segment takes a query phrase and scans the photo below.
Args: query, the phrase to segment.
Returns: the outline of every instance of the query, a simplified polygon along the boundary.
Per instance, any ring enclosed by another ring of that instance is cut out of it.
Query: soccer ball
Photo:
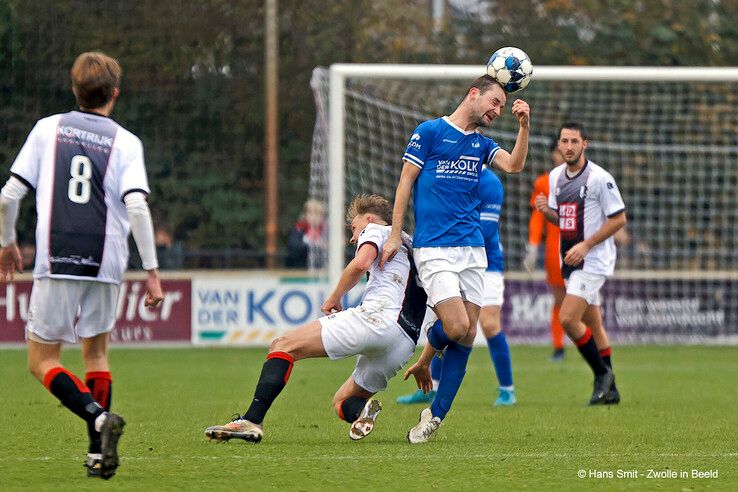
[[[487,73],[501,84],[507,93],[513,93],[524,89],[529,83],[531,79],[533,70],[532,62],[526,53],[521,49],[514,47],[503,47],[494,52],[489,59],[487,63]]]

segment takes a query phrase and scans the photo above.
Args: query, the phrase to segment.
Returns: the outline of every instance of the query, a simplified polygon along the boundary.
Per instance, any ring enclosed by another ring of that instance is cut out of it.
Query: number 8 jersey
[[[567,164],[561,164],[549,173],[549,189],[548,206],[559,213],[560,245],[561,259],[568,250],[576,244],[590,237],[601,228],[607,218],[616,216],[625,210],[625,206],[613,176],[592,161],[587,161],[582,169],[574,176],[567,175]],[[616,257],[616,249],[613,235],[590,250],[580,265],[576,267],[562,263],[562,275],[566,280],[575,269],[606,276],[613,276]]]
[[[35,278],[47,277],[120,283],[128,261],[128,237],[130,229],[124,198],[130,192],[149,193],[143,155],[143,147],[140,139],[107,117],[92,113],[74,111],[51,116],[37,122],[11,168],[11,174],[36,191],[36,207],[37,213]]]

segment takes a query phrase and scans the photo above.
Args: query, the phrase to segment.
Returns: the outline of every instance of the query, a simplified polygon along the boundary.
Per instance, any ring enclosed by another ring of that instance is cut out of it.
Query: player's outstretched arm
[[[144,194],[139,192],[133,192],[125,195],[124,199],[133,236],[144,268],[147,272],[145,305],[149,307],[158,305],[163,299],[163,292],[158,272],[158,263],[154,238],[153,224],[149,208]]]
[[[432,380],[430,370],[430,363],[435,354],[435,352],[428,342],[426,344],[417,362],[409,367],[404,374],[403,378],[406,380],[412,375],[416,381],[417,387],[423,391],[423,393],[428,393],[432,388]]]
[[[376,247],[371,243],[364,243],[360,247],[355,256],[349,263],[344,270],[335,288],[325,301],[321,307],[321,312],[327,315],[343,309],[341,303],[342,297],[356,285],[364,274],[369,270],[376,259],[378,255]]]
[[[503,170],[508,173],[520,173],[524,168],[529,146],[530,118],[530,109],[528,103],[518,98],[512,105],[512,111],[518,120],[519,124],[519,132],[513,150],[509,153],[502,148],[495,154],[494,163]]]
[[[409,201],[413,185],[420,172],[420,168],[413,164],[405,162],[403,167],[398,185],[396,191],[392,217],[392,228],[389,239],[385,243],[379,265],[380,269],[384,267],[385,263],[393,258],[401,248],[402,242],[401,235],[404,221],[404,217]]]

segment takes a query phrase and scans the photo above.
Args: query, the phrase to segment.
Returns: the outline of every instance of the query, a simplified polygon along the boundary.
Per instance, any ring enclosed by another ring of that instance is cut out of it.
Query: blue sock
[[[509,387],[513,386],[512,367],[509,345],[503,332],[501,331],[496,335],[488,339],[487,342],[490,354],[495,370],[498,381],[499,387]]]
[[[448,345],[442,361],[442,372],[438,390],[434,400],[431,406],[431,411],[433,416],[443,420],[450,409],[456,395],[463,380],[466,371],[466,367],[472,348],[468,347],[453,342]]]
[[[430,365],[431,377],[433,381],[440,381],[441,377],[442,370],[442,366],[443,362],[441,358],[435,356],[432,360]]]
[[[442,325],[440,320],[437,320],[428,332],[427,334],[429,343],[435,350],[440,351],[446,348],[451,342],[447,335],[445,333]]]

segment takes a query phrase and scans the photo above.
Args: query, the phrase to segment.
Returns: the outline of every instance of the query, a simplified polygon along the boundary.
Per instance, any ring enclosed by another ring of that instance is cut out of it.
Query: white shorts
[[[484,280],[484,297],[482,306],[502,306],[504,301],[504,277],[502,272],[485,271]]]
[[[33,283],[26,327],[26,338],[43,343],[52,343],[63,342],[76,343],[77,337],[87,338],[110,332],[114,328],[119,288],[118,284],[90,281],[44,278],[36,278]],[[76,326],[75,319],[78,315]]]
[[[484,273],[487,266],[487,261],[484,247],[426,247],[414,249],[413,255],[421,282],[428,296],[428,303],[431,307],[450,298],[459,297],[478,306],[482,306],[484,287]]]
[[[580,270],[575,270],[570,274],[569,278],[565,281],[566,285],[566,293],[572,295],[582,298],[590,305],[601,306],[601,297],[599,292],[607,277],[603,275],[587,272]]]
[[[485,271],[484,280],[484,298],[481,306],[496,306],[501,307],[504,302],[504,275],[500,272],[493,272]],[[438,319],[437,315],[430,306],[427,306],[425,314],[422,323],[421,335],[427,339],[427,332]]]
[[[391,314],[379,308],[364,306],[359,306],[319,318],[322,342],[327,356],[333,360],[358,355],[356,364],[352,377],[358,385],[369,392],[375,393],[386,389],[389,381],[407,362],[412,356],[415,350],[415,344],[391,316]]]

